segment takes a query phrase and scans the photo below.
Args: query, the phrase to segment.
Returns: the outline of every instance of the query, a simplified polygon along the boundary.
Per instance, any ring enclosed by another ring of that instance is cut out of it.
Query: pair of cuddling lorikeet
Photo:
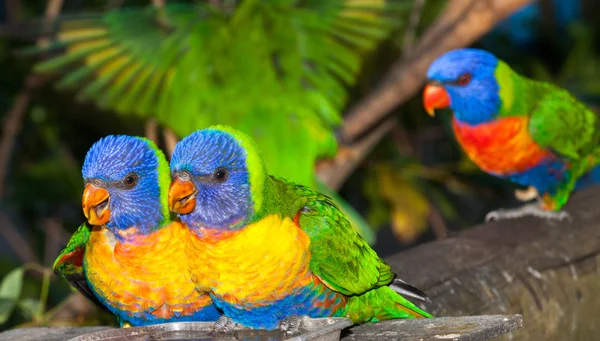
[[[569,213],[561,210],[574,190],[600,182],[600,121],[597,115],[563,89],[547,83],[528,79],[517,74],[506,64],[490,53],[479,49],[458,49],[446,53],[433,62],[427,73],[428,81],[423,97],[424,105],[429,114],[433,116],[434,110],[448,108],[454,112],[452,127],[459,143],[471,160],[485,172],[534,189],[534,195],[524,200],[537,197],[540,203],[529,204],[517,209],[491,211],[485,219],[504,219],[532,215],[550,219],[570,219]]]
[[[177,144],[169,167],[164,155],[149,139],[127,136],[108,136],[95,143],[86,156],[82,171],[85,185],[81,206],[88,221],[78,229],[54,264],[54,269],[87,297],[114,314],[123,326],[137,326],[176,321],[216,321],[217,330],[227,330],[239,325],[260,329],[293,331],[302,317],[347,317],[357,323],[397,318],[432,317],[400,295],[428,301],[426,294],[396,278],[391,269],[351,227],[348,221],[327,196],[268,174],[259,151],[248,136],[225,126],[217,126],[195,132]]]

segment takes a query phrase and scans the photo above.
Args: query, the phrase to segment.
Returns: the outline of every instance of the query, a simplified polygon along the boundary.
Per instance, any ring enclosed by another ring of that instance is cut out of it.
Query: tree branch
[[[13,224],[8,216],[4,212],[0,211],[0,236],[10,245],[14,252],[16,256],[20,259],[22,263],[33,263],[37,262],[37,258],[33,249],[29,246],[28,242],[24,239]]]
[[[145,126],[145,137],[151,140],[156,144],[158,145],[158,127],[156,122],[157,121],[152,118],[150,118],[146,121]]]
[[[418,25],[421,18],[425,3],[425,0],[414,0],[413,8],[411,12],[408,24],[404,37],[403,45],[402,50],[402,55],[408,54],[414,45],[414,41],[416,37],[417,33]]]
[[[322,162],[318,164],[316,169],[320,180],[332,189],[337,190],[342,186],[344,182],[358,164],[366,157],[368,153],[374,146],[387,132],[394,122],[394,118],[388,118],[367,136],[350,148],[342,146],[337,156],[332,160],[328,160],[326,164]]]
[[[56,215],[51,218],[49,217],[45,217],[41,219],[40,224],[46,236],[45,241],[44,256],[42,260],[42,265],[51,267],[57,255],[60,253],[62,246],[64,246],[69,239],[70,235],[63,229],[63,222],[59,215]]]
[[[417,44],[404,59],[399,57],[377,89],[349,111],[345,117],[340,140],[344,142],[355,142],[378,122],[387,115],[389,111],[406,101],[416,94],[423,85],[427,68],[440,55],[450,50],[470,45],[491,29],[499,22],[515,11],[534,0],[457,0],[448,2],[448,6],[433,25],[422,35]],[[352,158],[343,165],[335,160],[325,160],[320,163],[317,174],[326,184],[335,188],[344,182],[346,178],[365,156],[357,152],[352,154]],[[370,139],[370,143],[351,145],[350,149],[368,153],[379,139]],[[377,130],[377,134],[381,137],[390,129],[392,125],[386,125],[384,134]],[[339,174],[333,182],[329,174]],[[340,173],[338,169],[344,167],[344,173]]]
[[[175,146],[178,142],[179,140],[177,136],[173,131],[166,127],[164,127],[163,130],[163,136],[165,144],[166,153],[169,161],[171,157],[175,148]]]

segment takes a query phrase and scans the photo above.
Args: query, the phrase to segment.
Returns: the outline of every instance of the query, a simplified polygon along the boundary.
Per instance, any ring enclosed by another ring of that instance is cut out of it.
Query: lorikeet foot
[[[127,322],[123,322],[125,323],[122,323],[121,328],[130,328],[133,326],[129,323]]]
[[[279,330],[285,333],[285,334],[290,335],[298,332],[300,324],[303,318],[304,317],[298,316],[290,316],[284,320],[279,323]]]
[[[515,196],[517,200],[524,202],[530,201],[534,199],[536,199],[540,197],[539,193],[535,187],[531,186],[526,189],[518,189],[514,191]]]
[[[567,221],[572,221],[571,217],[569,213],[565,211],[552,211],[543,209],[537,201],[533,203],[524,205],[515,209],[501,209],[492,211],[487,214],[485,218],[486,222],[497,220],[515,219],[527,216],[532,216],[548,220]]]
[[[216,332],[221,332],[226,333],[230,331],[243,328],[242,325],[238,324],[228,317],[224,315],[223,315],[218,318],[219,319],[215,322],[213,331]]]

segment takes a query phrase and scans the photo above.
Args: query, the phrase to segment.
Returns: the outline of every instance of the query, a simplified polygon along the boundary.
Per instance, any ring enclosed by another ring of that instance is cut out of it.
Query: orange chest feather
[[[85,259],[86,272],[88,279],[97,293],[106,298],[107,303],[122,310],[130,311],[134,313],[151,311],[158,318],[169,318],[189,314],[211,303],[208,295],[198,293],[189,275],[187,251],[187,243],[190,239],[191,235],[187,228],[179,222],[175,222],[147,236],[139,236],[135,243],[123,244],[115,240],[111,232],[104,228],[94,227],[86,248]]]
[[[471,126],[453,119],[453,129],[459,143],[472,161],[484,171],[499,175],[507,175],[525,171],[537,165],[543,160],[553,156],[550,152],[540,147],[531,137],[528,130],[529,117],[509,117],[499,119],[493,122]]]
[[[255,303],[266,302],[281,299],[295,288],[306,285],[312,280],[309,268],[309,238],[290,218],[282,218],[277,215],[271,215],[256,223],[247,226],[239,231],[227,233],[226,237],[211,240],[209,236],[195,238],[195,248],[202,248],[207,253],[206,262],[201,262],[192,257],[193,264],[191,268],[195,280],[201,283],[200,287],[210,288],[212,292],[229,302],[237,304],[250,301]],[[212,274],[204,277],[203,274]]]

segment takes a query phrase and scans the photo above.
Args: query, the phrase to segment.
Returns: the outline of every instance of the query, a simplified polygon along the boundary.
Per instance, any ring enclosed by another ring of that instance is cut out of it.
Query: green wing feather
[[[310,237],[310,251],[311,255],[310,270],[332,289],[347,295],[353,295],[362,294],[369,290],[392,283],[395,276],[389,265],[385,263],[357,232],[351,227],[349,222],[330,198],[304,186],[292,184],[281,178],[273,178],[278,182],[289,189],[285,191],[297,199],[293,199],[294,206],[301,210],[299,221],[300,228]]]
[[[529,131],[534,141],[543,147],[551,150],[568,160],[577,161],[594,153],[598,146],[600,138],[600,121],[595,113],[574,98],[565,90],[546,84],[536,85],[547,89],[546,93],[540,97],[530,116]]]
[[[71,237],[64,249],[60,253],[53,265],[53,270],[55,274],[67,279],[68,276],[83,274],[82,266],[83,262],[83,257],[86,245],[90,237],[91,227],[86,223],[82,223]]]
[[[326,195],[338,206],[341,212],[349,221],[352,226],[369,245],[373,244],[376,239],[375,233],[361,215],[340,196],[334,191],[322,183],[317,178],[316,183],[316,189],[317,191]]]
[[[71,237],[65,248],[59,254],[53,265],[53,270],[55,274],[60,276],[65,279],[77,290],[84,296],[96,305],[104,310],[107,310],[105,306],[100,303],[89,287],[85,278],[82,266],[86,245],[90,237],[91,228],[87,223],[83,223],[75,232]]]
[[[299,214],[298,225],[310,237],[310,270],[329,288],[350,297],[344,314],[356,322],[376,321],[394,318],[430,317],[431,315],[417,307],[393,289],[395,275],[389,265],[383,261],[367,243],[351,226],[349,221],[329,197],[301,185],[297,185],[277,177],[271,177],[279,189],[278,200],[283,199],[280,204],[284,207],[283,211],[292,210],[286,213],[292,216]],[[423,300],[429,300],[424,293],[400,280],[399,283],[416,298]]]
[[[502,100],[501,117],[518,116],[529,116],[529,134],[538,145],[551,151],[566,161],[576,162],[590,155],[596,154],[600,137],[600,122],[597,115],[576,99],[569,92],[550,83],[532,80],[519,75],[505,63],[500,60],[495,73],[500,86],[500,96]]]

